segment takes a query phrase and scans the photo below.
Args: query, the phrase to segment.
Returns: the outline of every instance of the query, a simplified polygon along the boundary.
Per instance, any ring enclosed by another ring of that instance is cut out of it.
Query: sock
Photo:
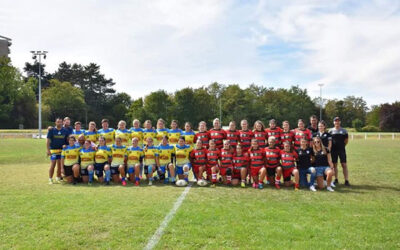
[[[139,182],[140,181],[140,177],[135,177],[135,181]]]
[[[217,182],[217,174],[212,174],[212,182],[215,183]]]
[[[186,182],[188,182],[188,178],[189,172],[184,172],[184,174],[185,178],[184,178]]]
[[[297,183],[295,183],[295,188],[299,188],[299,184]]]
[[[89,182],[93,182],[93,178],[94,172],[93,170],[89,170],[88,172],[89,176]]]
[[[121,181],[125,181],[125,177],[123,177],[122,176]]]
[[[244,179],[242,179],[241,182],[244,183],[247,181]]]
[[[149,181],[153,181],[153,179],[155,178],[151,177],[150,176]]]
[[[188,177],[186,177],[183,179],[187,182],[189,182]]]
[[[109,182],[111,178],[111,171],[110,170],[106,170],[105,173],[106,177],[106,181]]]
[[[261,180],[258,181],[259,184],[263,184],[263,181]]]
[[[227,182],[230,183],[231,183],[232,177],[233,176],[228,175],[227,178]]]
[[[280,184],[280,178],[276,178],[275,180],[275,184],[278,185]]]

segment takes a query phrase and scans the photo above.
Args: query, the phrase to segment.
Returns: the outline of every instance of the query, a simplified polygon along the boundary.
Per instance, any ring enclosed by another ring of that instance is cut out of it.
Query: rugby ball
[[[205,186],[209,183],[205,180],[201,179],[202,180],[197,181],[197,185],[200,186],[204,187]]]
[[[187,185],[188,183],[184,180],[178,180],[177,182],[176,180],[176,185],[180,187],[183,187]]]

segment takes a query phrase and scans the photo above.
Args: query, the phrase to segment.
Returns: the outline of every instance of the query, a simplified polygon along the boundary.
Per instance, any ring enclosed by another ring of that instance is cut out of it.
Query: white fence
[[[371,139],[375,139],[379,140],[384,139],[388,139],[395,140],[400,139],[400,133],[385,133],[378,132],[374,133],[349,133],[349,137],[351,140],[358,139],[362,139],[366,140]]]

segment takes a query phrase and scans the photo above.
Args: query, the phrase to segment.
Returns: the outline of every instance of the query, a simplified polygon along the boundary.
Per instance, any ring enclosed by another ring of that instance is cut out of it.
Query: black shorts
[[[87,168],[83,169],[81,168],[80,172],[81,176],[88,176],[88,172]]]
[[[95,173],[97,177],[103,177],[104,165],[105,167],[106,162],[102,163],[95,163],[94,165]]]
[[[118,175],[119,173],[119,167],[112,167],[110,168],[111,172],[111,175]]]
[[[267,176],[270,177],[275,177],[275,175],[277,167],[271,168],[268,167],[266,168],[267,172]]]
[[[339,158],[341,163],[345,163],[347,162],[346,151],[345,149],[340,149],[342,150],[332,150],[331,154],[332,160],[333,163],[337,163],[338,162],[338,158]]]
[[[64,174],[67,178],[68,177],[73,175],[72,167],[73,165],[68,166],[64,165]]]

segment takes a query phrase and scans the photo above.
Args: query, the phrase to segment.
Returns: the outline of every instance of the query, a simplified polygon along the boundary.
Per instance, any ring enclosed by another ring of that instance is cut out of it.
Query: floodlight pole
[[[319,119],[321,122],[322,118],[322,86],[325,85],[321,83],[317,85],[320,87],[320,115]]]

